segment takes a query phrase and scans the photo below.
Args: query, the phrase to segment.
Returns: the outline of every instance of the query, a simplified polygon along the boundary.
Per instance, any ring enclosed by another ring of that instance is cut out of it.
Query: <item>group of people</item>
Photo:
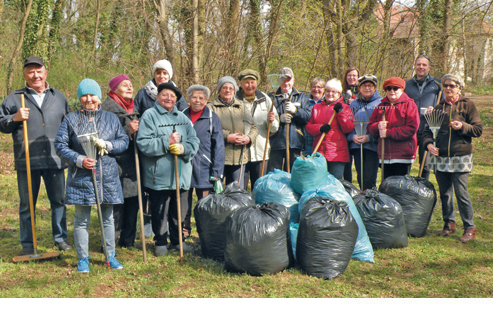
[[[169,60],[159,60],[152,66],[151,78],[135,97],[131,79],[125,74],[116,75],[108,82],[109,92],[104,102],[99,84],[91,79],[83,79],[76,90],[82,108],[76,113],[69,113],[67,98],[47,83],[47,70],[41,58],[31,56],[25,60],[23,74],[27,85],[6,97],[1,106],[0,132],[12,134],[20,200],[19,212],[22,255],[29,255],[33,251],[22,123],[27,122],[32,164],[32,190],[36,202],[42,177],[51,203],[53,236],[58,249],[66,251],[73,247],[67,242],[66,205],[75,205],[74,222],[74,241],[78,259],[78,272],[89,272],[88,230],[91,206],[96,204],[96,188],[100,198],[106,248],[112,269],[124,268],[116,259],[116,240],[121,247],[133,248],[136,234],[137,215],[139,210],[137,172],[141,171],[142,185],[147,195],[150,214],[149,222],[154,238],[156,256],[164,256],[171,249],[178,249],[180,236],[184,240],[190,236],[193,190],[199,200],[211,193],[217,184],[237,182],[241,187],[253,189],[258,178],[274,169],[289,170],[297,157],[311,155],[316,151],[326,158],[329,173],[338,179],[352,181],[352,164],[354,160],[359,187],[363,190],[375,187],[379,166],[383,177],[408,174],[417,152],[424,168],[423,176],[428,179],[430,172],[430,154],[436,159],[435,173],[439,187],[444,225],[440,235],[447,236],[456,232],[453,198],[454,188],[465,231],[460,239],[464,243],[475,238],[477,231],[473,222],[472,204],[467,191],[468,174],[472,169],[472,153],[471,138],[481,136],[482,128],[478,112],[472,101],[459,94],[464,87],[462,79],[455,75],[446,75],[440,80],[430,76],[431,61],[426,55],[416,58],[414,77],[407,82],[396,76],[383,81],[384,99],[378,92],[378,79],[372,74],[362,74],[354,67],[347,69],[342,80],[313,78],[308,95],[296,89],[294,72],[288,67],[281,68],[278,77],[278,88],[271,97],[257,89],[260,82],[259,72],[249,69],[241,71],[237,78],[225,76],[218,80],[216,97],[212,99],[209,87],[194,84],[187,89],[186,98],[172,80],[173,70]],[[91,116],[97,132],[90,140],[98,151],[95,156],[88,155],[78,129],[81,116]],[[438,109],[447,113],[435,138],[426,122],[425,114]],[[178,232],[178,213],[184,214],[182,232]],[[181,246],[185,252],[193,250],[184,242]],[[26,98],[26,105],[21,107],[20,94]],[[91,184],[94,170],[97,183]],[[67,183],[63,172],[67,167]]]

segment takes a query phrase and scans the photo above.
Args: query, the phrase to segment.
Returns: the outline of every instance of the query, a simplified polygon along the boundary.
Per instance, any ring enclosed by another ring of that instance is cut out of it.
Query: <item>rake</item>
[[[271,127],[271,123],[269,120],[267,129],[266,140],[263,157],[261,171],[261,176],[265,175],[264,174],[265,162],[268,146],[270,134]],[[268,80],[272,89],[274,90],[273,93],[273,98],[275,97],[274,95],[275,91],[279,88],[280,84],[279,83],[279,75],[277,74],[269,74],[271,75],[267,75]],[[272,100],[271,106],[269,112],[269,113],[273,111],[274,100]]]
[[[361,136],[365,135],[366,128],[369,121],[354,121],[355,127],[356,135]],[[360,155],[361,159],[360,172],[361,181],[360,182],[360,189],[363,190],[363,181],[364,183],[363,176],[363,149],[363,143],[361,143],[360,146]]]
[[[433,109],[432,111],[425,113],[425,115],[424,116],[429,126],[429,127],[433,134],[433,144],[435,148],[436,146],[436,137],[439,130],[444,119],[446,114],[443,110],[439,109]],[[430,162],[434,167],[436,172],[436,157],[432,155],[431,154]]]

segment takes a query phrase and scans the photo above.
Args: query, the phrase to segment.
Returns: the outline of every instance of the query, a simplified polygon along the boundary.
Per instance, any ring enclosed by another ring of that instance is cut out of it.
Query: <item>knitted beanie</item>
[[[238,87],[236,81],[233,77],[229,76],[225,76],[221,78],[220,78],[218,82],[217,90],[218,94],[220,90],[225,83],[230,83],[234,86],[235,90],[235,94],[238,90]]]
[[[121,74],[116,76],[110,80],[109,85],[111,92],[115,92],[116,89],[122,81],[127,80],[129,80],[131,83],[131,79],[128,76],[124,74]]]
[[[153,79],[154,77],[155,71],[158,69],[163,69],[167,71],[170,77],[170,81],[172,78],[173,74],[173,70],[171,64],[168,60],[159,60],[153,65],[152,74]]]
[[[87,78],[85,78],[79,83],[77,91],[77,95],[79,99],[83,96],[88,94],[95,95],[102,99],[102,93],[101,89],[99,85],[95,80]]]

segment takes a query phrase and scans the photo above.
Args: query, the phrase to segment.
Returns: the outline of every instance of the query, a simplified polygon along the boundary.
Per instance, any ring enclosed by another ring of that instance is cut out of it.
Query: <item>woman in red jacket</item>
[[[379,138],[378,147],[378,153],[381,167],[382,155],[382,143],[384,143],[384,168],[383,179],[392,176],[409,174],[411,166],[416,156],[417,142],[416,133],[419,126],[419,114],[415,102],[404,93],[404,89],[406,85],[404,80],[398,77],[393,77],[388,79],[384,82],[383,87],[387,95],[375,109],[372,114],[367,129],[368,133],[374,137]],[[385,113],[385,120],[382,119]]]
[[[308,134],[314,137],[313,150],[316,147],[324,132],[325,134],[317,152],[321,153],[326,159],[329,173],[338,179],[342,181],[345,164],[349,161],[349,151],[347,143],[346,135],[352,132],[354,128],[353,117],[352,113],[348,105],[344,103],[342,96],[341,98],[342,88],[341,82],[337,79],[331,79],[325,84],[324,101],[318,104],[314,105],[311,117],[309,122],[305,128]]]

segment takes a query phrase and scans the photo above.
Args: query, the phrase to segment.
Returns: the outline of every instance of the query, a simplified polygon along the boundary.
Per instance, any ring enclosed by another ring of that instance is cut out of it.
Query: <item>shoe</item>
[[[438,233],[439,235],[445,237],[454,234],[456,234],[456,223],[452,221],[446,221],[444,226],[443,230]]]
[[[34,254],[34,249],[31,245],[30,247],[23,247],[22,250],[21,255],[30,255]]]
[[[88,273],[89,271],[89,263],[88,258],[89,260],[90,256],[87,257],[82,259],[79,259],[78,264],[77,271],[80,273]]]
[[[462,243],[466,243],[472,240],[476,239],[477,230],[474,228],[468,228],[470,229],[465,229],[463,236],[459,239]]]
[[[112,269],[123,269],[123,265],[116,260],[115,257],[115,253],[111,253],[109,257],[109,263]]]
[[[144,225],[144,234],[146,238],[150,238],[154,237],[154,233],[153,232],[151,223],[148,223]]]
[[[168,250],[166,246],[155,246],[155,255],[159,257],[160,256],[165,256],[167,254]]]
[[[190,253],[194,251],[194,249],[183,242],[182,244],[183,252],[185,252]],[[179,244],[176,245],[170,244],[170,249],[175,250],[179,250]]]
[[[72,250],[72,248],[70,244],[67,243],[69,242],[64,241],[56,243],[56,245],[60,251],[67,251]]]

